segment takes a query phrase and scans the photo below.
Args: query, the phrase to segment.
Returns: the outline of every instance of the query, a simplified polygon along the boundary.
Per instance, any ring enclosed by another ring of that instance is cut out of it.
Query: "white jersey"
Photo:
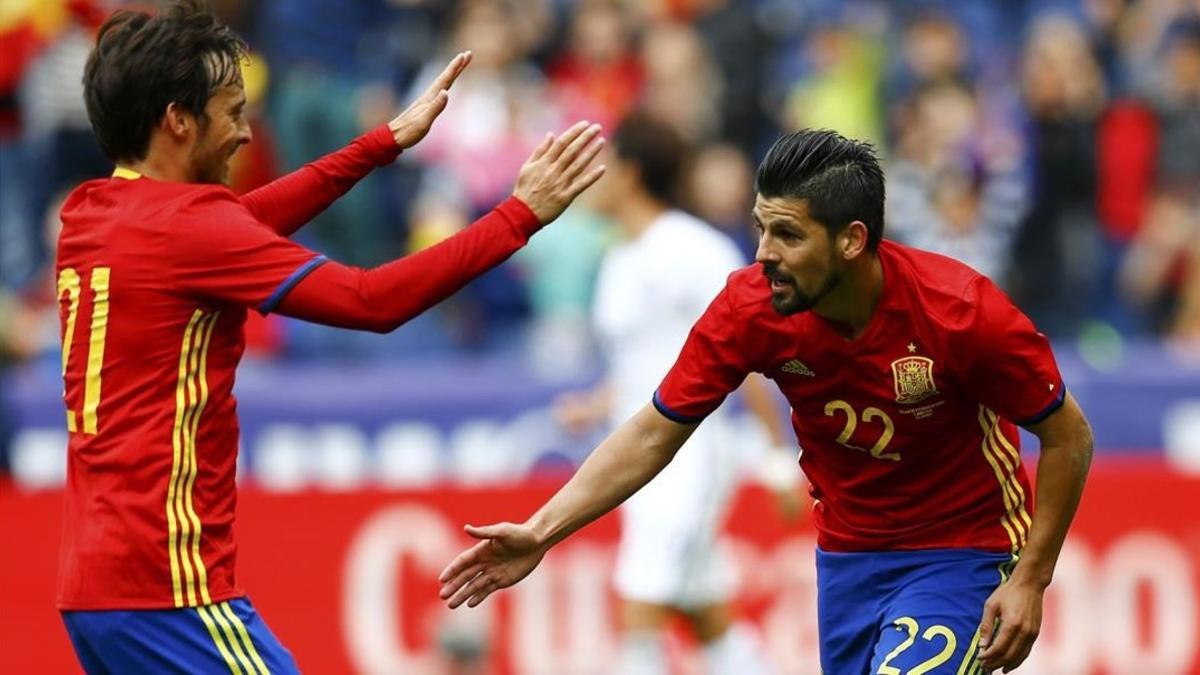
[[[635,239],[618,244],[606,254],[598,277],[593,317],[599,343],[608,361],[608,380],[612,394],[612,426],[617,426],[650,402],[656,387],[675,361],[692,326],[724,286],[728,275],[744,263],[732,240],[705,223],[681,211],[667,211]],[[701,605],[727,598],[732,586],[732,571],[724,556],[714,549],[717,528],[740,469],[721,410],[709,416],[660,475],[626,502],[622,512],[623,535],[617,562],[616,583],[618,592],[627,598],[676,606]]]
[[[617,426],[650,401],[653,392],[674,362],[692,326],[724,286],[728,275],[743,264],[741,255],[730,239],[702,221],[680,211],[666,211],[635,239],[617,244],[605,255],[598,278],[593,313],[594,323],[601,347],[608,361],[608,379],[614,393],[613,426]]]

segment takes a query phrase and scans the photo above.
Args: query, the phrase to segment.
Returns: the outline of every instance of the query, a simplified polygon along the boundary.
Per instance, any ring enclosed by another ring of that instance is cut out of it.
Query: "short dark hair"
[[[883,235],[885,189],[883,173],[873,146],[869,143],[849,139],[829,129],[810,130],[806,129],[781,136],[770,149],[758,168],[756,176],[756,191],[765,198],[783,198],[805,200],[811,217],[825,226],[832,237],[854,220],[863,221],[868,231],[867,249],[875,252]]]
[[[217,88],[234,80],[246,51],[246,44],[198,0],[176,0],[162,14],[154,15],[140,11],[121,10],[113,14],[100,28],[96,44],[87,61],[83,80],[85,100],[89,119],[100,146],[112,161],[144,159],[148,151],[152,131],[162,118],[169,104],[173,103],[205,122],[204,109]]]
[[[654,197],[665,204],[675,204],[681,175],[687,159],[688,151],[687,143],[673,126],[647,113],[638,111],[631,113],[618,126],[613,138],[613,144],[617,156],[636,165],[640,170],[642,186]]]

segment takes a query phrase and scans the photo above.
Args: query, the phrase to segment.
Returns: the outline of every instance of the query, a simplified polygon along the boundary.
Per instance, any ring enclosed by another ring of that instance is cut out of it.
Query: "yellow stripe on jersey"
[[[71,346],[73,341],[78,310],[81,288],[81,282],[78,274],[73,268],[65,268],[59,272],[57,283],[57,299],[61,300],[63,293],[67,292],[69,300],[67,320],[62,340],[62,374],[65,378]],[[75,412],[69,408],[66,412],[68,431],[77,432]]]
[[[1033,523],[1026,507],[1027,499],[1023,488],[1017,477],[1017,468],[1021,466],[1020,453],[1004,434],[997,415],[994,411],[986,410],[987,414],[994,424],[996,438],[1012,460],[1014,465],[1012,480],[1019,497],[1018,504],[1018,511],[1021,518],[1026,525],[1027,531]]]
[[[1026,508],[1026,494],[1018,478],[1018,471],[1021,465],[1019,452],[1015,449],[1004,435],[1002,426],[999,418],[993,411],[985,409],[985,413],[991,425],[992,431],[990,439],[993,449],[1008,473],[1008,487],[1013,497],[1014,511],[1013,522],[1022,528],[1024,533],[1021,542],[1022,549],[1032,524],[1032,520]]]
[[[242,675],[242,671],[226,646],[215,625],[212,617],[208,614],[209,608],[204,606],[199,606],[195,608],[204,623],[214,643],[233,675]],[[253,675],[253,671],[249,672]]]
[[[181,349],[176,392],[176,414],[172,438],[173,463],[167,498],[168,542],[175,605],[179,607],[211,604],[207,581],[207,571],[200,552],[201,522],[194,508],[192,496],[198,469],[195,438],[198,432],[199,421],[208,400],[207,369],[208,348],[219,313],[206,314],[198,308],[193,314],[185,330]]]
[[[128,180],[136,180],[142,176],[139,172],[123,167],[117,167],[113,172],[112,177]]]
[[[183,588],[181,569],[186,561],[182,559],[178,544],[182,529],[187,526],[181,513],[177,513],[178,504],[179,480],[183,472],[184,453],[181,432],[188,405],[185,396],[186,381],[189,373],[189,357],[191,352],[192,338],[197,324],[204,315],[198,308],[193,314],[186,327],[182,342],[178,372],[176,394],[176,412],[172,435],[173,464],[168,489],[166,508],[168,524],[168,533],[169,555],[175,607],[184,607]],[[189,568],[187,576],[191,577]]]
[[[190,554],[192,536],[198,536],[188,510],[185,497],[190,495],[196,469],[191,449],[190,434],[191,422],[197,407],[197,390],[195,379],[198,371],[199,359],[207,317],[201,311],[201,316],[193,333],[189,349],[187,372],[185,380],[186,398],[188,402],[179,434],[183,469],[179,481],[179,488],[176,493],[176,508],[181,522],[183,535],[179,544],[179,553],[185,573],[185,590],[189,607],[207,603],[201,603],[198,599],[196,588],[196,577],[198,573],[195,569],[194,560]]]
[[[101,395],[101,375],[109,314],[109,286],[111,269],[107,267],[97,267],[92,270],[90,284],[95,295],[92,316],[88,358],[86,366],[85,393],[82,414],[83,428],[84,434],[98,434],[97,411]]]
[[[1017,531],[1022,547],[1028,530],[1028,523],[1023,522],[1018,516],[1023,507],[1024,495],[1016,479],[1016,467],[1001,450],[996,438],[999,431],[999,424],[993,421],[990,425],[990,430],[985,439],[993,456],[999,464],[1004,474],[1004,480],[1003,489],[1009,497],[1009,518]]]
[[[208,605],[212,603],[207,584],[207,571],[200,552],[200,542],[202,530],[201,522],[193,506],[193,492],[198,470],[196,443],[200,419],[206,406],[208,398],[207,373],[207,357],[213,331],[219,316],[219,311],[202,320],[198,333],[199,370],[192,369],[198,383],[199,393],[198,401],[193,397],[194,405],[189,427],[186,428],[186,448],[189,458],[190,474],[188,475],[183,494],[185,509],[191,525],[191,555],[193,564],[196,570],[201,603]],[[185,548],[184,555],[188,555]]]
[[[247,652],[262,675],[270,675],[270,671],[262,660],[253,643],[244,624],[232,609],[228,602],[222,602],[219,606],[236,630]]]
[[[983,431],[981,446],[985,459],[992,468],[995,476],[1001,487],[1001,494],[1005,507],[1005,512],[1001,517],[1000,522],[1009,537],[1011,545],[1011,550],[1014,554],[1019,551],[1023,544],[1024,534],[1015,518],[1015,503],[1007,485],[1008,478],[992,451],[993,447],[991,436],[993,430],[985,415],[985,408],[980,406],[978,419]]]

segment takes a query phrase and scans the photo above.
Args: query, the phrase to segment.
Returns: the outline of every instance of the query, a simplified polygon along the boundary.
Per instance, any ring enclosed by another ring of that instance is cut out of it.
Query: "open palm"
[[[429,86],[413,103],[388,124],[400,149],[408,149],[424,138],[428,133],[434,121],[446,107],[450,88],[471,61],[472,55],[469,50],[456,55],[433,82]]]
[[[526,526],[509,523],[502,523],[481,527],[466,525],[465,530],[468,535],[482,540],[456,557],[439,576],[442,586],[440,596],[452,609],[466,603],[468,607],[475,607],[496,590],[509,587],[526,577],[541,561],[547,549],[540,545],[531,529]]]

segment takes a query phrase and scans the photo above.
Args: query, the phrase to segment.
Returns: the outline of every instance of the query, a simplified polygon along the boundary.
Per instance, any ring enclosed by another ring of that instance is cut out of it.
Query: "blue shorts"
[[[837,553],[818,550],[816,558],[818,587],[818,618],[821,668],[825,675],[903,675],[911,672],[954,675],[978,674],[979,628],[985,601],[1006,577],[1015,561],[1012,555],[961,549],[858,553]]]
[[[300,673],[291,654],[282,646],[256,612],[248,599],[243,597],[203,607],[149,610],[63,611],[62,616],[77,655],[85,671],[90,675],[137,673],[213,673],[247,675],[285,674]]]

